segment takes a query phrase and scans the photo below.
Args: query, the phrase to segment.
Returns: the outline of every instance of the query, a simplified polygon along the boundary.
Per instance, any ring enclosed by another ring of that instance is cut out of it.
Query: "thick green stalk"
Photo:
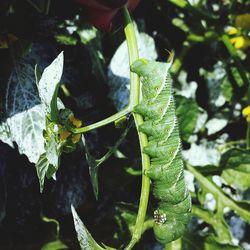
[[[132,238],[126,249],[132,249],[137,242],[140,238],[143,232],[143,227],[147,209],[149,194],[150,185],[150,181],[148,177],[143,174],[142,177],[141,193],[139,207],[136,222],[133,233]],[[124,8],[124,14],[126,25],[124,29],[128,47],[130,65],[139,58],[138,50],[135,33],[134,26],[131,19],[127,8]],[[140,148],[142,157],[142,163],[143,173],[149,169],[150,165],[150,160],[148,156],[143,153],[143,149],[148,143],[147,136],[143,133],[139,132],[139,127],[143,122],[142,116],[133,112],[133,115],[135,122],[138,134],[140,144]],[[140,99],[140,80],[137,74],[130,72],[130,103],[132,107],[138,104]]]
[[[132,111],[131,105],[128,105],[127,107],[111,116],[98,122],[79,128],[71,128],[71,132],[73,132],[75,134],[80,133],[84,133],[92,130],[103,126],[111,123],[128,114]]]

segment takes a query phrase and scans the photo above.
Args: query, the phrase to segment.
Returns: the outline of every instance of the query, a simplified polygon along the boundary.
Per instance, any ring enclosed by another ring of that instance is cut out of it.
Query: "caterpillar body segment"
[[[181,141],[179,135],[178,124],[175,112],[175,108],[174,99],[172,93],[172,84],[169,75],[169,71],[171,63],[150,62],[144,59],[140,59],[131,64],[131,71],[138,74],[141,78],[142,86],[142,101],[133,110],[142,115],[144,122],[138,129],[147,135],[149,143],[143,150],[150,158],[151,165],[149,170],[145,173],[152,181],[154,197],[158,200],[158,207],[154,213],[154,232],[157,240],[165,244],[175,240],[182,236],[191,217],[191,199],[184,178],[183,162],[181,155]]]

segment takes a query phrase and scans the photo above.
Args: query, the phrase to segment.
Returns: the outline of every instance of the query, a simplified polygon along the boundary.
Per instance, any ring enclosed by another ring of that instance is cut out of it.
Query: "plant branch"
[[[221,38],[221,39],[228,51],[230,55],[235,62],[235,64],[244,83],[244,85],[247,89],[248,100],[249,98],[250,100],[250,92],[249,81],[245,73],[245,70],[240,60],[240,59],[237,54],[237,51],[232,44],[228,35],[224,34],[223,34]]]
[[[40,13],[42,13],[42,11],[35,3],[34,4],[32,0],[26,0],[30,5]]]
[[[142,176],[141,193],[138,213],[131,241],[126,248],[126,250],[132,249],[137,242],[140,238],[143,232],[143,227],[147,209],[149,195],[150,181],[148,177],[143,174]],[[124,29],[128,47],[129,59],[130,65],[139,58],[138,48],[137,45],[134,27],[128,11],[126,7],[124,9],[125,29]],[[150,165],[150,160],[148,156],[143,153],[143,149],[148,143],[147,136],[143,133],[139,132],[139,127],[143,122],[142,116],[133,112],[133,115],[135,122],[139,139],[140,147],[142,158],[142,163],[143,173],[149,169]],[[140,80],[138,75],[131,72],[130,75],[130,98],[129,102],[133,108],[135,106],[139,103],[140,97]]]
[[[249,81],[245,72],[245,70],[241,62],[239,56],[238,58],[237,52],[233,45],[232,44],[228,35],[224,34],[223,34],[221,38],[230,55],[233,59],[241,77],[244,83],[244,87],[247,88],[247,96],[249,101],[250,99],[250,86]],[[247,150],[250,146],[250,123],[248,123],[247,128],[246,136],[246,140]]]
[[[82,133],[84,133],[92,130],[103,126],[113,122],[124,116],[125,116],[130,113],[132,109],[130,104],[127,107],[111,116],[107,118],[93,124],[89,125],[79,128],[71,128],[70,131],[75,134]]]
[[[249,149],[250,147],[250,124],[249,121],[247,125],[246,140],[246,149]]]
[[[246,209],[238,202],[234,200],[227,195],[218,187],[212,182],[207,178],[202,175],[197,169],[188,164],[186,164],[187,168],[195,177],[202,186],[206,188],[206,190],[210,190],[208,191],[213,194],[216,200],[216,201],[221,203],[223,207],[228,207],[232,210],[233,210],[246,221],[250,224],[250,212]]]
[[[51,2],[51,0],[47,0],[45,12],[46,15],[50,14],[49,13]]]
[[[169,2],[177,6],[182,9],[184,9],[191,13],[195,16],[211,22],[216,22],[218,21],[218,17],[213,16],[203,11],[198,8],[191,5],[188,1],[184,0],[169,0]]]

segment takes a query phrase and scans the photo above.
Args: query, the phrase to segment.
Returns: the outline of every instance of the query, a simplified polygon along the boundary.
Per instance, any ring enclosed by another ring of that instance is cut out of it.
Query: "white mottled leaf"
[[[108,70],[108,83],[111,90],[109,95],[113,101],[118,111],[123,108],[128,104],[129,94],[129,83],[130,73],[128,53],[127,43],[125,40],[117,49],[114,55],[111,60]],[[135,25],[136,30],[136,34],[138,43],[139,53],[139,57],[147,59],[150,61],[155,60],[157,56],[154,39],[150,36],[144,33],[139,33]]]
[[[12,147],[14,147],[14,146],[12,142],[9,128],[6,122],[2,121],[4,122],[0,122],[0,140]]]
[[[211,119],[207,122],[207,123],[205,127],[208,129],[208,135],[214,134],[215,133],[221,130],[228,124],[228,120],[227,119],[219,118],[213,118]]]
[[[51,101],[57,85],[59,83],[62,76],[63,68],[64,57],[63,56],[63,52],[61,52],[53,62],[47,67],[45,69],[42,74],[41,78],[37,84],[40,98],[42,102],[45,106],[45,110],[50,113],[50,107]]]
[[[183,150],[183,156],[184,160],[188,162],[190,165],[197,166],[216,165],[218,165],[220,158],[220,154],[218,150],[216,149],[214,145],[210,145],[205,143],[200,145],[193,143],[190,148],[191,149],[185,150]]]
[[[26,62],[20,61],[15,63],[12,73],[8,82],[6,96],[5,111],[7,119],[7,123],[9,128],[11,140],[17,143],[20,154],[25,154],[31,162],[37,162],[40,156],[44,151],[44,141],[42,132],[45,127],[45,114],[39,98],[34,78],[35,79],[33,67]]]
[[[71,209],[73,217],[75,229],[77,234],[78,242],[79,240],[80,248],[83,250],[98,250],[104,249],[97,244],[90,234],[85,226],[79,217],[73,205],[71,205]]]
[[[49,138],[48,144],[46,148],[46,152],[47,158],[49,163],[55,167],[56,169],[58,168],[59,154],[59,153],[57,149],[57,144],[56,140],[55,135],[51,135],[50,140]]]
[[[40,187],[40,191],[42,194],[44,187],[45,177],[49,178],[53,177],[55,180],[55,174],[58,169],[58,165],[53,165],[49,162],[47,154],[47,151],[41,155],[40,156],[38,161],[36,164],[37,175],[39,180]],[[57,159],[57,164],[58,164],[58,154],[57,156],[56,154],[55,159]]]
[[[46,157],[46,153],[43,153],[40,157],[36,164],[37,175],[39,180],[40,188],[40,192],[42,193],[44,186],[45,177],[47,172],[48,172],[50,164],[49,163]]]

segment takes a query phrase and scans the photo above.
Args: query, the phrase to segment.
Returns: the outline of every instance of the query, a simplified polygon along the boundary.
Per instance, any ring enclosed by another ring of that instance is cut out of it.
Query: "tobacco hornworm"
[[[144,122],[138,129],[147,135],[149,143],[143,150],[150,158],[150,169],[145,174],[153,181],[153,194],[158,201],[158,207],[154,214],[154,232],[157,240],[163,243],[168,243],[182,236],[189,221],[191,216],[191,198],[184,180],[184,176],[183,163],[181,155],[181,143],[179,135],[177,119],[175,113],[175,106],[172,91],[172,84],[169,75],[169,69],[172,62],[162,63],[153,61],[149,62],[144,59],[140,59],[131,64],[131,71],[138,74],[141,78],[142,82],[142,101],[133,110],[142,115]]]

